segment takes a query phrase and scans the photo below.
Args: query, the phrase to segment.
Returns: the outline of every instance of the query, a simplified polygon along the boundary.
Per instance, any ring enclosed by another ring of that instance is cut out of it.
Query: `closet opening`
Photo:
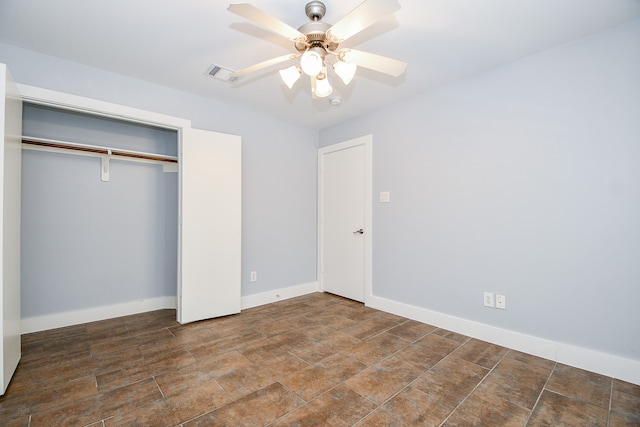
[[[25,102],[23,108],[23,124],[21,257],[22,291],[21,309],[23,318],[32,318],[146,301],[154,305],[175,307],[178,272],[178,131],[59,108]]]

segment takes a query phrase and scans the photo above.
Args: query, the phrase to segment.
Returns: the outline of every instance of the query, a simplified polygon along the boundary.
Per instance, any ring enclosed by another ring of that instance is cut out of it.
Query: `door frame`
[[[178,271],[175,307],[145,307],[152,310],[164,308],[177,308],[177,319],[180,323],[183,314],[181,310],[182,274],[182,206],[182,179],[183,149],[185,137],[191,130],[191,120],[171,116],[126,106],[70,94],[22,84],[17,85],[24,102],[32,103],[67,110],[90,114],[125,121],[173,130],[177,131],[179,184],[178,193],[178,247],[177,272]],[[240,290],[240,277],[238,273],[238,286]],[[237,305],[241,304],[240,298]]]
[[[324,191],[323,186],[323,171],[324,155],[359,146],[364,146],[365,179],[364,188],[364,227],[365,231],[364,236],[364,304],[368,306],[372,295],[372,239],[373,235],[372,218],[372,157],[373,136],[371,134],[323,147],[318,150],[318,158],[317,179],[318,187],[317,192],[318,196],[317,227],[317,275],[318,289],[324,293],[323,272],[323,250],[324,252],[322,219]]]
[[[22,101],[16,85],[7,66],[0,63],[0,120],[0,185],[0,245],[0,306],[0,375],[0,396],[4,395],[21,358],[21,291],[20,287],[21,275],[20,257],[21,245],[21,164]]]

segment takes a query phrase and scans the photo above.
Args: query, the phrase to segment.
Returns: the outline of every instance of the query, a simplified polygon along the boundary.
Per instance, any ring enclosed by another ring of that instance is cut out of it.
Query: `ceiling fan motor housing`
[[[324,4],[320,1],[312,1],[307,3],[305,7],[305,12],[311,21],[317,21],[321,20],[324,16],[326,12],[326,8]]]
[[[299,31],[307,36],[304,41],[296,41],[295,46],[299,52],[303,52],[309,48],[317,47],[321,47],[326,50],[331,51],[335,51],[339,44],[326,38],[326,32],[331,26],[322,22],[310,22],[300,27]]]

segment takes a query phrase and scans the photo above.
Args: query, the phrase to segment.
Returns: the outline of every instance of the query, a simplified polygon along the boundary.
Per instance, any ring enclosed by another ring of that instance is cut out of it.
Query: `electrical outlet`
[[[256,271],[252,271],[250,274],[250,282],[256,282],[257,280],[257,273]]]
[[[496,294],[495,299],[495,304],[496,308],[501,309],[506,309],[506,297],[503,295]]]
[[[487,307],[495,307],[494,300],[494,294],[490,292],[484,292],[484,306]]]

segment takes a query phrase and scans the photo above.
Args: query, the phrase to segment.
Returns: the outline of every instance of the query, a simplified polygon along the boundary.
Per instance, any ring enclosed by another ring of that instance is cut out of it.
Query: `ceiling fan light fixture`
[[[291,90],[293,86],[297,81],[300,77],[302,72],[298,66],[295,65],[279,71],[281,77],[283,81],[288,87]]]
[[[361,4],[349,12],[333,25],[327,23],[322,20],[326,12],[326,7],[322,1],[308,1],[305,11],[309,21],[296,29],[274,17],[247,3],[230,4],[228,10],[261,26],[293,42],[296,53],[273,58],[231,73],[229,76],[234,79],[286,62],[300,59],[297,64],[280,71],[281,78],[290,89],[304,73],[310,77],[312,98],[328,97],[333,91],[327,75],[327,67],[331,64],[336,75],[347,85],[352,81],[358,68],[363,68],[395,77],[401,76],[406,70],[407,63],[395,59],[371,53],[346,48],[340,49],[341,44],[387,16],[396,12],[400,7],[397,0],[362,0]],[[335,97],[328,99],[332,105],[338,105],[341,100]]]
[[[315,76],[322,71],[323,63],[323,57],[320,52],[323,53],[321,48],[312,48],[305,51],[301,58],[300,63],[301,68],[304,73],[310,76]]]
[[[349,63],[339,60],[333,64],[333,68],[335,72],[341,79],[346,86],[351,82],[355,75],[357,68],[356,64]]]
[[[328,96],[332,93],[333,89],[329,82],[326,74],[322,73],[315,79],[315,87],[314,92],[316,97],[323,98]]]

